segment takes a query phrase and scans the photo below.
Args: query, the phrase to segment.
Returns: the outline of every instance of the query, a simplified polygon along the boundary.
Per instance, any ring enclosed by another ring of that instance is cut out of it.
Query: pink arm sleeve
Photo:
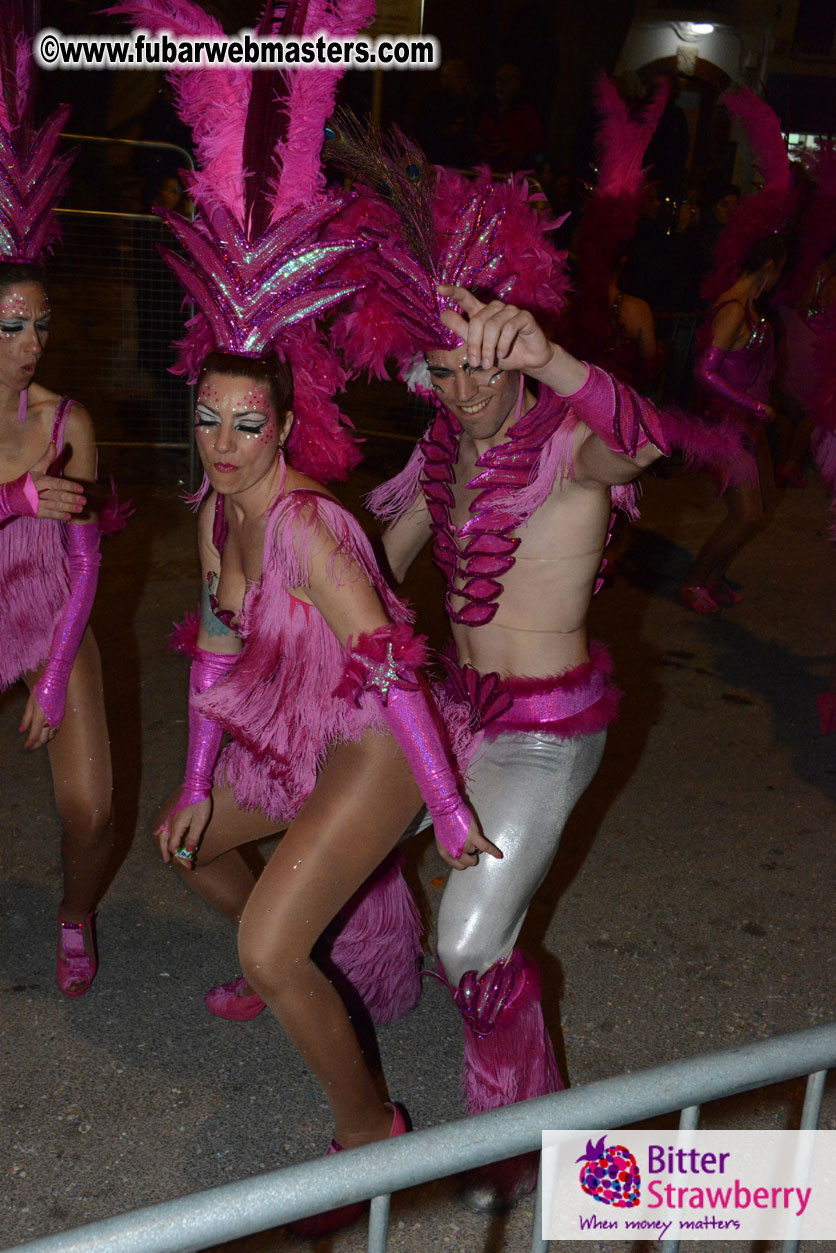
[[[7,483],[0,485],[0,521],[10,517],[19,516],[25,516],[36,517],[38,512],[39,498],[31,474],[25,473],[18,478]]]
[[[190,671],[189,696],[189,729],[186,768],[179,799],[169,812],[169,818],[181,810],[206,799],[211,793],[213,773],[224,734],[219,724],[200,714],[194,706],[193,696],[209,689],[225,675],[238,658],[238,654],[218,654],[196,647]]]
[[[715,397],[746,412],[763,421],[768,417],[766,404],[754,399],[724,378],[720,372],[720,368],[726,353],[723,349],[713,346],[700,356],[695,372],[697,380]]]
[[[32,688],[51,728],[59,726],[64,716],[67,686],[74,661],[91,613],[96,590],[100,560],[98,523],[72,524],[67,529],[67,562],[69,578],[69,596],[55,628],[45,669]]]
[[[348,641],[349,660],[342,680],[335,693],[358,703],[362,692],[369,692],[379,701],[385,720],[405,756],[429,811],[437,839],[453,857],[460,857],[474,815],[461,797],[449,751],[443,742],[439,716],[423,683],[418,668],[424,656],[422,640],[414,638],[409,627],[402,624],[395,627],[383,627]]]
[[[563,397],[571,406],[575,413],[602,441],[613,452],[633,458],[641,448],[651,444],[667,456],[670,450],[663,428],[663,417],[655,407],[631,388],[595,365],[589,365],[587,378],[582,386],[574,393]]]

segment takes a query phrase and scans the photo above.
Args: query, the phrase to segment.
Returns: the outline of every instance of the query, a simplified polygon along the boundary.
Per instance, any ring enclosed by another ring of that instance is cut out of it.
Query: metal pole
[[[836,1022],[732,1049],[680,1060],[543,1097],[339,1154],[286,1168],[163,1203],[18,1246],[29,1253],[179,1253],[212,1246],[374,1195],[388,1193],[541,1148],[543,1128],[610,1130],[802,1075],[816,1074],[836,1065]]]
[[[680,1131],[693,1131],[697,1129],[700,1111],[700,1105],[693,1105],[681,1109],[679,1127]],[[662,1253],[678,1253],[680,1240],[666,1240],[659,1243]]]
[[[548,1253],[548,1242],[542,1237],[543,1211],[543,1160],[541,1151],[535,1200],[535,1209],[532,1233],[531,1253]]]
[[[391,1196],[387,1194],[377,1196],[372,1199],[369,1221],[367,1253],[387,1253],[389,1214]]]

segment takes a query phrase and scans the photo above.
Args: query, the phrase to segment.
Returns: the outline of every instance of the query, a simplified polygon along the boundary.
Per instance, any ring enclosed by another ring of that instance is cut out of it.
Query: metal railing
[[[157,245],[163,243],[177,251],[177,243],[162,221],[148,212],[128,212],[77,207],[58,210],[63,240],[47,263],[53,317],[50,344],[38,370],[38,381],[85,404],[93,415],[98,443],[186,449],[190,443],[193,396],[183,380],[167,372],[174,359],[173,342],[182,337],[190,311],[182,309],[183,292],[160,256]],[[91,189],[101,187],[104,198],[121,207],[137,202],[140,175],[128,167],[115,166],[114,152],[127,162],[133,155],[191,166],[189,154],[173,145],[68,134],[64,138],[96,155],[84,165],[81,190],[74,189],[76,202],[84,204]]]
[[[386,1253],[390,1193],[541,1148],[543,1128],[610,1130],[680,1111],[680,1127],[696,1127],[701,1104],[808,1075],[801,1129],[814,1129],[818,1124],[826,1072],[836,1065],[836,1022],[746,1045],[677,1061],[500,1109],[405,1136],[225,1185],[18,1245],[10,1253],[192,1253],[352,1202],[372,1198],[367,1253]],[[549,1244],[541,1238],[542,1191],[538,1188],[531,1242],[532,1253],[546,1253]],[[679,1242],[667,1241],[660,1246],[668,1253],[675,1253]],[[784,1241],[784,1253],[794,1253],[798,1242]]]

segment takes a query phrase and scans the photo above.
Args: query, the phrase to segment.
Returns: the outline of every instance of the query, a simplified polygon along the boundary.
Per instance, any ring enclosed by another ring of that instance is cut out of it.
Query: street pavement
[[[826,503],[818,483],[782,494],[773,524],[750,545],[731,573],[744,584],[745,602],[716,619],[701,619],[678,605],[677,588],[692,555],[722,509],[708,480],[674,469],[668,477],[645,476],[642,519],[629,533],[615,584],[595,599],[590,632],[610,645],[625,696],[598,776],[572,816],[554,866],[531,909],[522,940],[542,961],[548,1019],[571,1086],[829,1021],[835,1015],[834,809],[836,738],[819,735],[815,706],[836,646],[836,556],[827,541]],[[137,511],[127,531],[107,544],[93,623],[102,648],[117,781],[117,818],[127,856],[98,914],[100,970],[91,992],[78,1002],[61,998],[54,981],[54,917],[60,893],[57,827],[45,754],[25,755],[19,746],[20,687],[0,698],[2,909],[0,917],[0,1093],[3,1115],[0,1215],[4,1246],[322,1154],[332,1133],[327,1102],[268,1013],[245,1025],[216,1020],[202,1006],[206,989],[237,974],[234,934],[160,864],[148,836],[154,809],[180,779],[186,736],[186,665],[164,646],[171,624],[197,601],[193,519],[168,481],[127,486]],[[429,979],[414,1013],[377,1034],[390,1093],[407,1106],[417,1128],[460,1117],[461,1024],[445,990]],[[531,1200],[503,1220],[477,1217],[459,1205],[454,1181],[443,1181],[394,1198],[389,1248],[400,1253],[450,1248],[471,1253],[521,1253],[530,1246]],[[704,1126],[797,1126],[804,1084],[790,1083],[707,1107]],[[445,869],[427,837],[407,847],[408,874],[428,922],[427,952]],[[348,503],[404,463],[409,444],[370,437],[367,464],[340,493]],[[366,1247],[360,1227],[314,1246],[280,1229],[222,1246],[230,1253],[316,1247],[337,1252]],[[424,554],[407,586],[423,628],[441,643],[440,582]],[[608,1242],[560,1246],[572,1253],[641,1247]],[[822,1125],[836,1128],[836,1102],[828,1087]],[[172,454],[156,468],[170,481],[181,467]],[[123,480],[142,477],[136,464],[118,464]],[[711,1242],[716,1253],[741,1246]]]

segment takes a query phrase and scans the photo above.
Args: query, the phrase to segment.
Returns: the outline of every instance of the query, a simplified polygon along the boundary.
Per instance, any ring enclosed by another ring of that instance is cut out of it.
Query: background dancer
[[[94,914],[108,881],[114,849],[111,815],[112,773],[99,652],[88,623],[98,580],[100,529],[117,529],[119,515],[108,508],[100,523],[92,509],[96,456],[91,418],[83,406],[32,381],[48,339],[50,312],[43,269],[36,263],[59,237],[54,207],[63,192],[71,156],[55,157],[56,146],[69,109],[58,109],[36,134],[32,125],[32,68],[22,36],[23,9],[10,1],[0,13],[0,411],[0,579],[3,591],[0,612],[0,689],[23,677],[30,691],[19,729],[27,750],[47,747],[62,835],[63,897],[58,911],[57,982],[64,996],[80,997],[89,989],[98,967]]]
[[[681,603],[698,614],[714,614],[740,601],[740,594],[725,579],[730,564],[747,542],[763,527],[774,500],[773,462],[763,425],[776,416],[769,397],[776,362],[771,323],[758,312],[755,301],[778,283],[786,257],[787,241],[780,231],[789,221],[796,201],[778,118],[768,106],[747,89],[739,89],[724,98],[727,108],[742,121],[764,178],[764,189],[747,198],[734,210],[716,248],[714,268],[703,286],[703,295],[712,304],[695,375],[706,396],[708,412],[718,424],[731,423],[741,431],[747,442],[735,464],[727,467],[724,499],[728,513],[704,543],[681,589]]]
[[[792,422],[784,437],[776,468],[776,480],[780,485],[806,487],[802,464],[809,447],[813,426],[811,409],[817,381],[815,354],[824,313],[836,295],[836,149],[832,142],[823,141],[815,151],[806,155],[803,163],[810,182],[805,190],[807,203],[797,225],[793,248],[795,263],[779,289],[778,301],[784,335],[779,356],[778,377]]]

